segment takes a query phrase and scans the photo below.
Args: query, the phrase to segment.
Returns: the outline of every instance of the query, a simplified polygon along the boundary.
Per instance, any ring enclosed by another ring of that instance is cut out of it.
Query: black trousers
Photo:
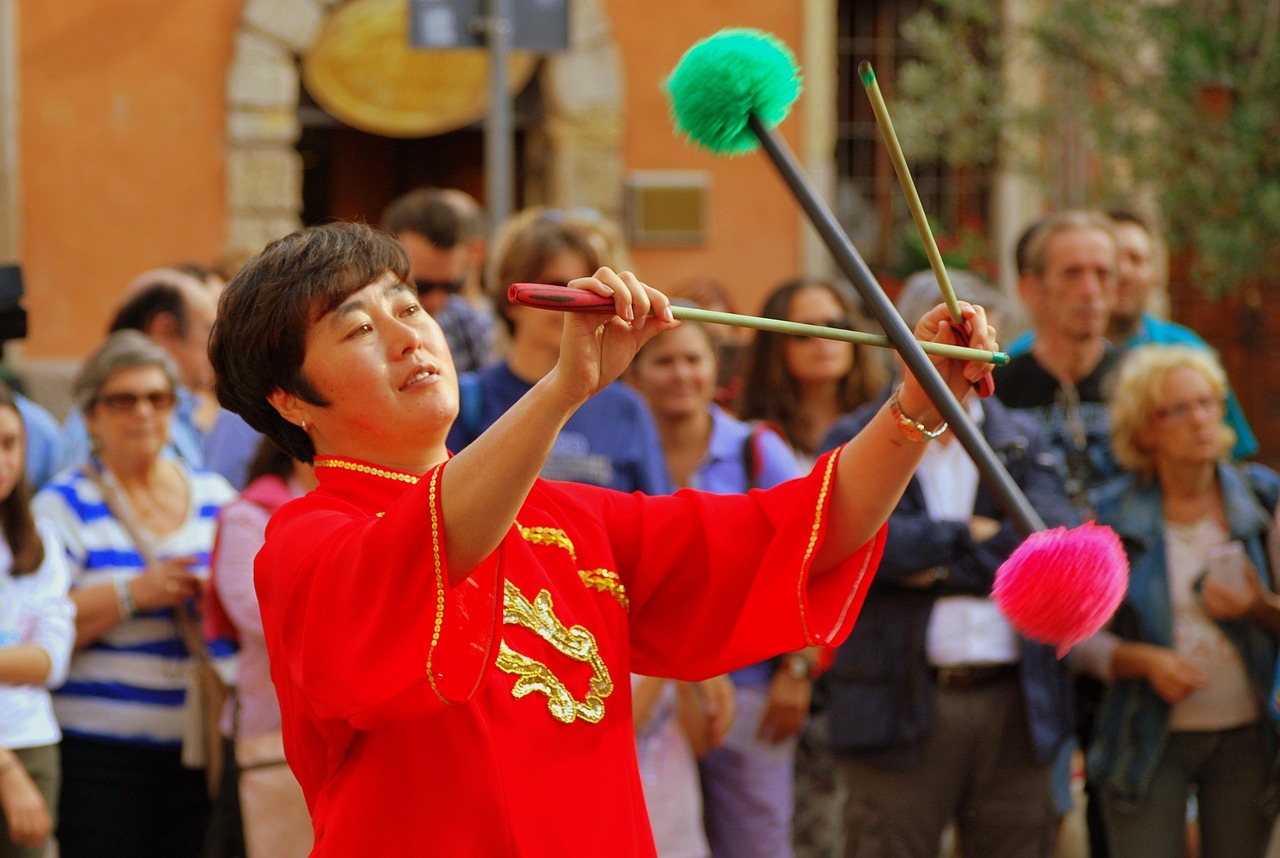
[[[82,739],[68,736],[62,742],[62,787],[57,837],[62,858],[200,858],[210,806],[203,771],[183,767],[180,750]]]

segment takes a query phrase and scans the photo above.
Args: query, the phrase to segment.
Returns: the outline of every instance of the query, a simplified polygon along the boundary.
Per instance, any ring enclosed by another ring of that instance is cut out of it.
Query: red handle
[[[972,383],[980,398],[987,398],[995,393],[995,382],[991,374],[986,374],[979,381]],[[953,327],[964,339],[963,345],[969,345],[972,335],[972,320],[966,319],[960,324],[952,323]]]
[[[508,299],[511,303],[545,309],[578,312],[614,313],[615,307],[613,299],[607,296],[601,296],[586,289],[564,286],[523,283],[517,283],[510,286],[508,292]]]

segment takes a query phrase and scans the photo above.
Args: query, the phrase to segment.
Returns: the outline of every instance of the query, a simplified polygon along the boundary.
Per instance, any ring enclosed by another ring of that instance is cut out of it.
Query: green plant
[[[1170,243],[1192,256],[1195,281],[1210,295],[1221,295],[1262,273],[1280,270],[1280,55],[1280,0],[1167,0],[1159,3],[1128,0],[1058,0],[1024,23],[994,18],[1001,5],[978,0],[938,0],[904,24],[903,35],[922,59],[903,64],[895,116],[910,157],[943,156],[953,163],[991,163],[997,155],[1012,168],[1039,177],[1051,199],[1061,205],[1126,203],[1148,194],[1160,205]],[[1063,137],[1090,154],[1089,169],[1073,187],[1060,180],[1066,165],[1056,157]],[[1039,91],[1027,99],[1022,87]]]

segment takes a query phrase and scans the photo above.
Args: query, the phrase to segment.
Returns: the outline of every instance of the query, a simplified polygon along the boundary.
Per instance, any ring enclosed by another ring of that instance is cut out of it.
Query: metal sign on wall
[[[410,0],[411,42],[414,47],[429,49],[483,48],[487,44],[485,29],[480,23],[488,12],[489,0]],[[547,53],[568,50],[568,0],[508,0],[513,28],[510,45],[512,49]]]

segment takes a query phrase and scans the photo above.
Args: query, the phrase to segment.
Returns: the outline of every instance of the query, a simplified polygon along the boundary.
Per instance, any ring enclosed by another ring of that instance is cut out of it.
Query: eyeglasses
[[[1212,416],[1220,414],[1225,406],[1223,399],[1213,396],[1203,396],[1192,400],[1156,409],[1155,413],[1158,418],[1169,423],[1183,422],[1189,419],[1194,412],[1201,411]]]
[[[94,401],[103,405],[106,410],[114,413],[123,414],[134,412],[143,401],[148,402],[154,411],[166,411],[173,407],[176,401],[176,396],[172,391],[157,390],[146,393],[123,392],[99,395]]]
[[[419,297],[440,289],[448,294],[454,294],[462,290],[466,283],[467,278],[464,276],[451,281],[439,281],[415,278],[413,282]]]
[[[849,320],[845,318],[834,318],[823,321],[806,323],[835,329],[849,331],[853,329]],[[785,336],[791,339],[801,341],[815,338],[808,335],[800,334],[786,334]]]

